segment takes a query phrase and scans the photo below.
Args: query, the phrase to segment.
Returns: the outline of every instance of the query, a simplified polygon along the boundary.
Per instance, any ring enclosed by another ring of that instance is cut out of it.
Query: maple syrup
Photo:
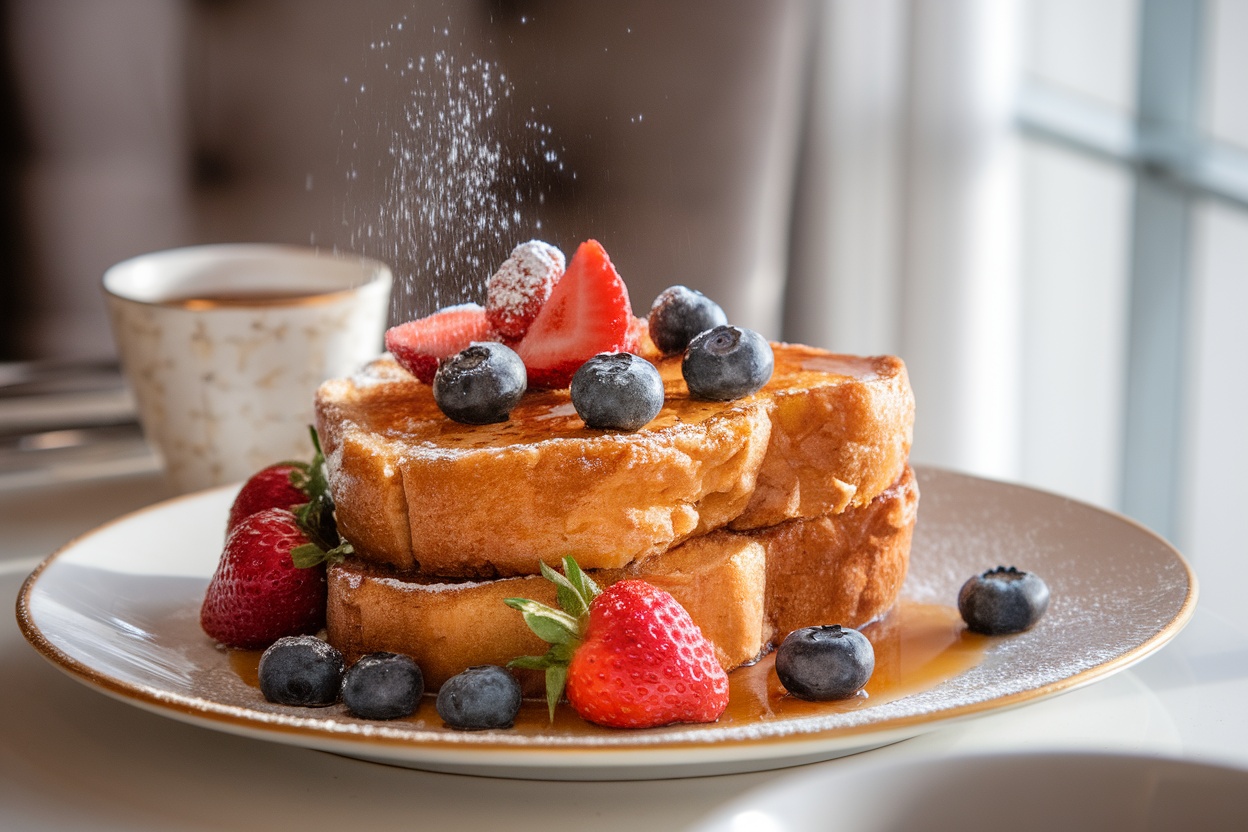
[[[924,604],[902,600],[886,617],[861,629],[873,644],[876,661],[874,673],[863,691],[849,699],[827,702],[809,702],[787,694],[774,672],[774,652],[754,664],[730,672],[730,702],[716,726],[742,726],[775,720],[820,716],[875,706],[932,688],[979,664],[991,639],[967,630],[956,609],[942,605]],[[584,721],[565,703],[558,707],[552,724],[544,701],[525,700],[513,731],[533,735],[551,732],[573,736],[618,733],[615,729],[603,728]],[[245,684],[258,689],[258,664],[261,651],[229,651],[231,667]],[[421,730],[449,731],[437,716],[432,694],[428,694],[416,712],[405,720]]]

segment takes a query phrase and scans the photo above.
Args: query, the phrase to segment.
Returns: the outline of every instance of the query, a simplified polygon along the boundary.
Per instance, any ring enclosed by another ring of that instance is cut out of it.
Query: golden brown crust
[[[771,641],[777,644],[790,632],[803,627],[832,623],[855,628],[880,617],[894,605],[906,576],[913,529],[917,516],[919,490],[914,472],[908,465],[901,478],[867,506],[852,508],[841,514],[788,522],[747,534],[767,549],[766,602],[767,628]]]
[[[772,397],[770,443],[749,505],[729,526],[738,530],[767,527],[792,519],[816,517],[866,505],[897,480],[908,460],[914,417],[914,400],[904,362],[893,356],[865,357],[836,356],[802,345],[785,345],[775,348],[782,361],[853,379],[853,383],[815,384],[777,389]]]
[[[339,527],[361,558],[430,574],[488,577],[537,573],[539,559],[554,565],[570,553],[586,568],[618,568],[653,557],[691,538],[725,526],[750,529],[865,505],[895,480],[904,467],[911,440],[914,401],[900,359],[840,356],[807,347],[775,343],[776,373],[761,393],[727,404],[692,400],[680,376],[679,358],[659,361],[668,399],[658,419],[636,433],[592,431],[583,426],[564,390],[528,393],[506,423],[486,426],[456,425],[436,410],[429,388],[383,357],[353,378],[328,381],[317,395],[317,426],[328,458]]]
[[[431,574],[482,577],[537,574],[540,558],[555,566],[568,554],[587,568],[618,568],[666,551],[686,539],[722,526],[746,509],[771,429],[765,400],[746,399],[728,406],[697,403],[669,410],[636,434],[585,429],[563,390],[528,394],[504,424],[480,426],[457,425],[438,412],[428,388],[385,359],[370,366],[371,382],[345,378],[325,383],[318,395],[318,428],[327,456],[339,530],[354,545],[358,557]]]
[[[718,660],[727,670],[750,661],[790,630],[814,624],[835,623],[856,627],[883,615],[894,604],[905,576],[918,497],[913,471],[907,468],[902,478],[868,505],[810,520],[799,520],[748,533],[720,531],[697,537],[661,555],[623,569],[590,572],[602,587],[625,578],[642,578],[672,593],[715,646]],[[329,570],[328,640],[351,657],[381,649],[412,655],[423,668],[427,683],[433,688],[464,668],[477,664],[504,664],[515,656],[545,653],[546,646],[524,626],[520,614],[502,603],[506,597],[527,597],[554,605],[554,586],[540,577],[524,576],[479,582],[433,578],[355,559]],[[525,677],[526,691],[540,691],[540,679]]]
[[[543,655],[548,646],[528,630],[519,613],[504,604],[504,598],[521,597],[556,606],[555,586],[539,576],[520,576],[479,582],[438,579],[353,559],[330,568],[327,638],[351,660],[365,653],[381,650],[410,654],[422,668],[427,686],[434,688],[471,665],[504,664],[519,655]],[[590,571],[602,587],[626,578],[642,578],[670,592],[692,614],[716,649],[717,660],[727,669],[755,658],[763,648],[763,611],[764,553],[761,545],[742,536],[721,532],[701,537],[628,569]],[[541,679],[525,676],[526,689],[531,693],[541,690]]]

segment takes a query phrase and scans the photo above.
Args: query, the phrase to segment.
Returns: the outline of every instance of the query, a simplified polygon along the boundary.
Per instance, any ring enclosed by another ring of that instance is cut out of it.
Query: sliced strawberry
[[[431,383],[436,372],[440,359],[456,354],[474,341],[495,340],[483,307],[473,302],[443,309],[431,315],[390,328],[385,335],[385,346],[399,364],[425,383]]]
[[[567,268],[516,350],[527,367],[529,388],[555,388],[568,386],[575,371],[588,359],[601,352],[627,351],[633,319],[627,289],[599,242],[591,240],[580,245]]]
[[[491,326],[505,344],[513,346],[523,337],[547,300],[565,270],[565,258],[560,250],[544,242],[532,240],[518,245],[487,283],[486,314]]]

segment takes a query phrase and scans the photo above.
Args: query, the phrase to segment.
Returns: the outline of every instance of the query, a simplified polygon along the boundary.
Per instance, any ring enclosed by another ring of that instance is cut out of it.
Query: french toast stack
[[[316,395],[317,427],[326,455],[339,532],[354,546],[354,555],[329,569],[328,640],[350,657],[384,649],[415,657],[432,689],[470,665],[505,664],[516,656],[543,653],[546,646],[502,599],[519,596],[555,604],[554,585],[539,577],[541,562],[557,567],[570,554],[601,586],[629,576],[644,579],[673,594],[711,641],[725,670],[751,662],[799,626],[837,623],[854,628],[882,615],[894,604],[905,576],[919,496],[908,462],[915,406],[904,365],[898,358],[837,355],[805,346],[775,343],[773,377],[760,392],[731,402],[691,399],[681,374],[680,359],[651,356],[664,381],[665,403],[657,418],[637,432],[591,430],[578,418],[567,389],[529,391],[504,423],[465,426],[444,417],[428,387],[385,355],[351,377],[327,381]],[[525,686],[540,691],[540,678]]]

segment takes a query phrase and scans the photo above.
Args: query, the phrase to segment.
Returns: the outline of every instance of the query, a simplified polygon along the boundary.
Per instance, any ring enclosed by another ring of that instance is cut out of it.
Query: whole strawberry
[[[290,508],[309,502],[309,497],[306,491],[295,482],[301,478],[306,478],[308,465],[296,462],[283,462],[266,467],[250,477],[242,487],[231,506],[227,522],[227,536],[246,518],[267,508]]]
[[[622,580],[601,591],[571,558],[565,558],[563,576],[543,564],[542,573],[557,585],[561,611],[527,599],[507,599],[505,603],[522,612],[531,629],[553,646],[545,656],[519,657],[511,666],[545,670],[550,716],[566,686],[567,700],[581,717],[602,726],[620,728],[647,728],[676,723],[714,722],[727,707],[729,692],[727,675],[715,658],[713,647],[680,604],[669,593],[641,580]]]
[[[296,516],[285,508],[268,508],[245,518],[228,537],[221,559],[208,587],[201,610],[201,626],[209,636],[228,647],[260,650],[283,636],[314,633],[324,625],[326,606],[326,552],[310,542]]]
[[[310,462],[290,461],[275,463],[254,474],[242,487],[232,503],[227,520],[227,537],[246,518],[267,508],[284,508],[294,513],[309,541],[324,551],[333,551],[341,544],[333,514],[334,506],[329,487],[324,455],[315,429],[310,427],[309,431],[313,455]]]

